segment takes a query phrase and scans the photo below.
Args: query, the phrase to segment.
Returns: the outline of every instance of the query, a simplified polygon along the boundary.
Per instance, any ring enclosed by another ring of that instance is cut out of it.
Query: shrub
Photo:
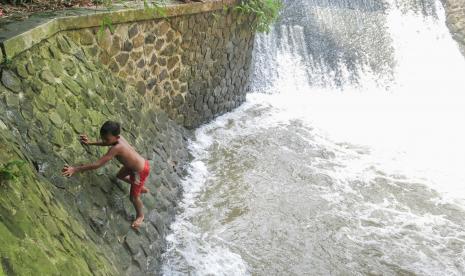
[[[245,14],[251,14],[255,15],[254,28],[257,32],[269,32],[271,25],[278,19],[279,13],[282,8],[283,4],[281,0],[243,0],[239,5],[234,9]]]

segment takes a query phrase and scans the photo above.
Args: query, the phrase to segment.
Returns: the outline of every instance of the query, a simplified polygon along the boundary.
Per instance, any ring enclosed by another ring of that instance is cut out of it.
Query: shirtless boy
[[[146,193],[149,191],[144,186],[145,181],[148,177],[150,168],[148,160],[146,160],[137,153],[120,134],[120,127],[119,123],[111,121],[106,121],[102,126],[100,130],[101,142],[89,142],[87,135],[80,135],[80,140],[82,144],[100,146],[110,146],[109,151],[97,161],[93,163],[74,167],[65,165],[62,171],[63,176],[70,177],[76,173],[100,168],[114,157],[123,165],[117,174],[118,178],[130,184],[131,184],[130,195],[130,199],[134,206],[136,211],[136,218],[132,224],[133,229],[137,229],[141,225],[144,219],[143,208],[143,204],[140,198],[140,193]]]

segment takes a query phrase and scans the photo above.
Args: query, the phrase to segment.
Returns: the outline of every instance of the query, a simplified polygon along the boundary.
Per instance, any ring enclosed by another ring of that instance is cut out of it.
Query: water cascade
[[[432,0],[336,0],[287,0],[281,19],[269,34],[257,36],[255,47],[253,91],[241,107],[198,129],[190,147],[195,158],[189,169],[190,175],[184,182],[184,199],[168,240],[163,269],[164,275],[357,275],[374,274],[463,275],[465,271],[465,172],[465,131],[463,125],[465,114],[465,81],[465,61],[444,22],[445,15],[441,2]]]

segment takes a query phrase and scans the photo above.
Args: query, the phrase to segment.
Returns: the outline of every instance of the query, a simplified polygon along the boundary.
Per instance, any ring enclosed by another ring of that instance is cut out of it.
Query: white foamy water
[[[424,14],[408,1],[393,1],[385,11],[373,3],[338,1],[334,7],[328,1],[288,1],[289,10],[295,2],[303,7],[299,20],[285,20],[268,35],[256,38],[256,65],[262,75],[257,75],[256,93],[249,94],[246,103],[239,108],[198,129],[191,147],[195,160],[191,163],[190,176],[184,182],[184,199],[168,240],[168,249],[164,256],[163,275],[362,275],[371,274],[394,275],[465,275],[465,187],[465,128],[462,123],[465,116],[465,62],[444,23],[444,11],[438,2],[423,1]],[[346,5],[360,3],[364,9]]]

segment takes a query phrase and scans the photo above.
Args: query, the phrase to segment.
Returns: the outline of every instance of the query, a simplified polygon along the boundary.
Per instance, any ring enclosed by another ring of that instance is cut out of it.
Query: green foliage
[[[105,32],[105,29],[108,28],[112,34],[114,32],[114,28],[112,24],[111,18],[107,17],[109,16],[104,16],[100,25],[98,33],[98,39],[101,39]]]
[[[22,160],[14,160],[0,166],[0,183],[6,182],[7,181],[11,181],[15,180],[20,177],[22,168],[26,163],[26,161]]]
[[[159,15],[165,18],[167,14],[166,11],[166,7],[165,0],[152,1],[150,2],[147,0],[143,0],[144,10],[145,10],[153,14],[154,16]],[[114,31],[114,29],[111,18],[107,16],[104,16],[100,25],[98,33],[98,39],[101,39],[105,32],[105,29],[108,28],[112,34]],[[94,5],[101,5],[105,7],[109,12],[113,7],[113,3],[118,3],[122,4],[126,7],[126,1],[122,0],[115,0],[117,1],[109,0],[93,0]]]
[[[254,29],[259,32],[269,32],[271,25],[277,20],[280,11],[283,5],[281,0],[243,0],[239,5],[234,8],[235,10],[245,14],[251,14],[255,15]]]

